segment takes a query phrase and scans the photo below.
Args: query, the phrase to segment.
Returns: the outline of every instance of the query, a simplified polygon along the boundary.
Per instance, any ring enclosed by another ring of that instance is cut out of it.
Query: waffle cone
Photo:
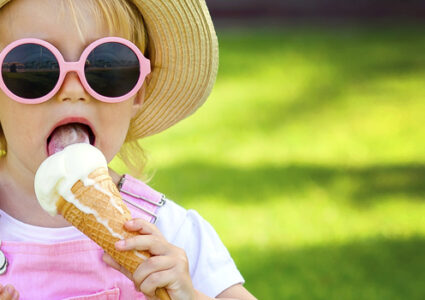
[[[107,168],[103,167],[97,169],[90,174],[88,178],[94,180],[95,185],[89,185],[85,186],[82,181],[77,181],[73,186],[71,190],[76,200],[85,207],[91,209],[90,213],[85,212],[72,203],[67,201],[61,197],[57,202],[57,210],[65,219],[104,249],[104,251],[113,257],[115,261],[133,274],[139,264],[143,262],[146,258],[150,257],[150,253],[146,251],[120,251],[116,250],[114,245],[117,240],[133,237],[138,235],[137,233],[129,232],[124,229],[124,223],[128,220],[132,219],[130,212],[124,203],[116,186],[109,175]],[[98,215],[98,219],[93,213],[93,210]]]

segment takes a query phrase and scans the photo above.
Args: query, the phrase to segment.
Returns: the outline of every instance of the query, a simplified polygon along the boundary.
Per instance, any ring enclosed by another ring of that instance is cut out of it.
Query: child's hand
[[[153,255],[141,264],[133,274],[129,272],[115,262],[112,257],[105,253],[102,259],[110,266],[120,271],[133,281],[137,289],[144,293],[150,299],[157,299],[155,296],[155,290],[160,287],[166,288],[171,298],[174,300],[180,299],[185,300],[194,299],[194,291],[191,279],[189,274],[188,261],[186,254],[183,250],[167,242],[156,226],[142,219],[134,219],[125,223],[125,227],[128,231],[139,232],[141,235],[121,241],[117,242],[115,246],[117,250],[147,250]]]
[[[0,283],[0,300],[15,300],[19,299],[19,294],[15,288],[11,285],[2,286]]]

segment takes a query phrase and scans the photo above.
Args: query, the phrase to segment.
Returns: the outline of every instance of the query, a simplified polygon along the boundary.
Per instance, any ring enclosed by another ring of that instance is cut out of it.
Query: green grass
[[[232,254],[246,280],[246,287],[260,299],[425,299],[425,261],[425,97],[425,30],[413,27],[387,28],[302,29],[219,31],[221,62],[217,83],[210,98],[197,113],[165,132],[141,142],[150,156],[149,171],[154,176],[150,184],[187,208],[195,208],[215,227]],[[124,170],[117,161],[112,164]]]

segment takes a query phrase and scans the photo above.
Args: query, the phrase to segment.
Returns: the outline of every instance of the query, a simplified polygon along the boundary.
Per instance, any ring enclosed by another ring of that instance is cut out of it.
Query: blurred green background
[[[149,157],[148,172],[152,177],[150,185],[185,207],[196,209],[213,225],[230,251],[246,280],[246,287],[259,299],[425,299],[425,128],[425,26],[298,26],[252,27],[222,27],[217,30],[220,44],[220,67],[217,82],[209,99],[194,115],[165,132],[141,141]]]

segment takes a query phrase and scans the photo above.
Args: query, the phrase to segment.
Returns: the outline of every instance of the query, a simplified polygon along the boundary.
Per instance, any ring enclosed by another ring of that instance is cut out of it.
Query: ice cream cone
[[[76,200],[84,207],[90,208],[90,213],[85,212],[61,197],[57,202],[57,210],[65,219],[95,242],[107,253],[113,257],[115,261],[133,274],[137,267],[146,259],[151,256],[149,252],[145,251],[120,251],[116,250],[114,245],[116,241],[139,235],[137,233],[129,232],[124,229],[124,223],[132,218],[128,209],[122,199],[106,168],[101,167],[89,174],[88,178],[92,180],[93,185],[84,185],[83,181],[78,181],[72,186],[71,190]],[[159,289],[155,292],[159,298],[163,300],[170,299],[168,295],[164,289]]]
[[[72,203],[67,201],[61,197],[56,203],[58,212],[73,225],[95,242],[109,254],[122,266],[133,274],[138,265],[150,256],[149,252],[143,251],[120,251],[116,250],[114,245],[116,241],[139,235],[137,233],[129,232],[124,229],[124,223],[132,218],[128,209],[123,202],[117,189],[110,176],[109,176],[107,168],[101,167],[89,174],[88,178],[93,180],[93,185],[89,185],[85,186],[83,182],[77,181],[74,185],[71,190],[75,198],[81,205],[81,207],[86,207],[91,209],[89,213],[78,208]]]

